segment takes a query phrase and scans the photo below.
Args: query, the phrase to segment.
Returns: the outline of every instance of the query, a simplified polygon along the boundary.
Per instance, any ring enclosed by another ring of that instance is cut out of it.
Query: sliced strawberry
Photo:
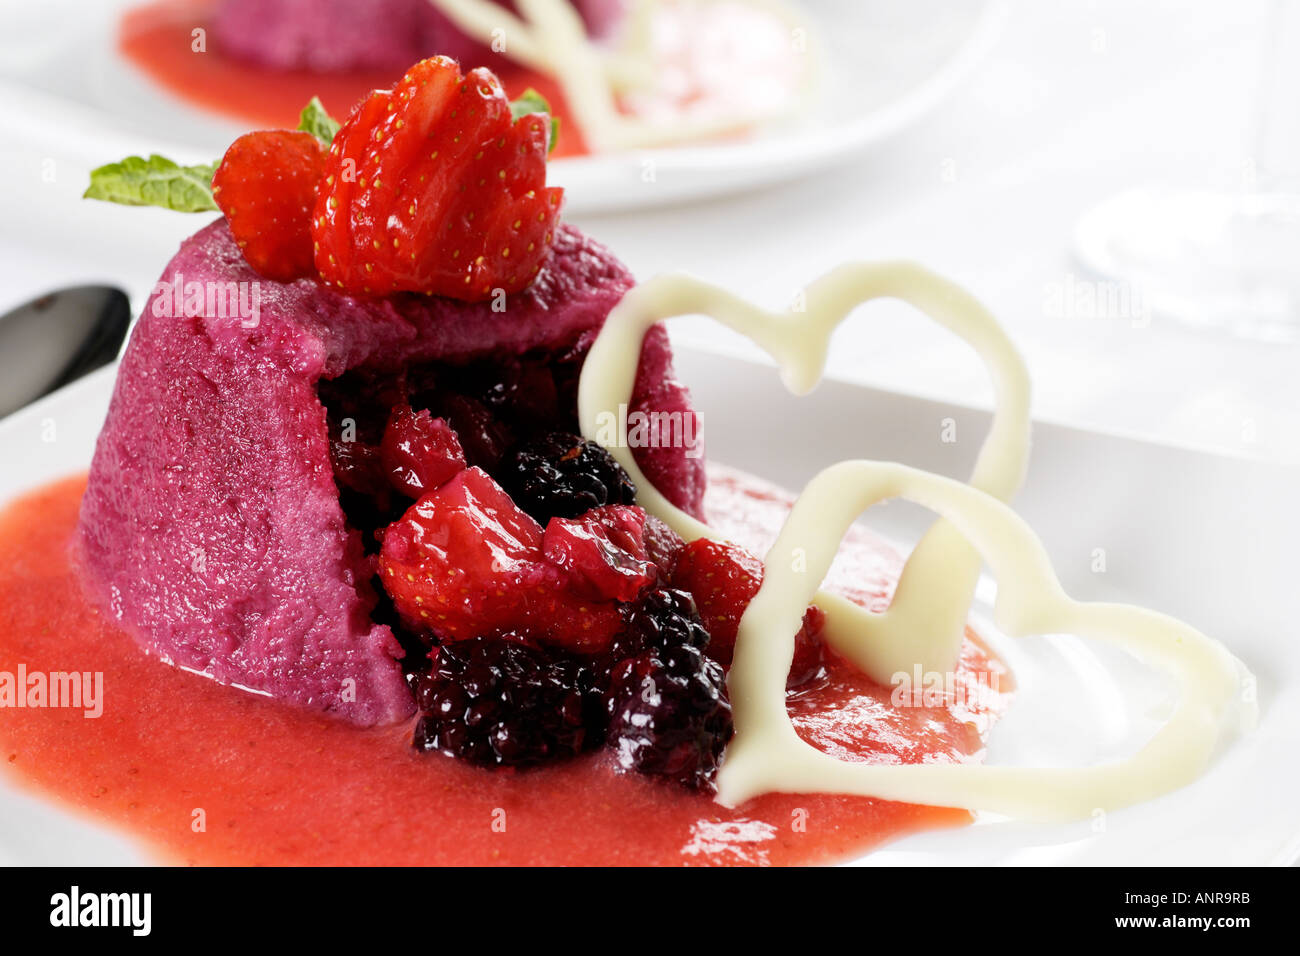
[[[379,562],[381,581],[405,622],[445,641],[512,632],[579,651],[596,651],[606,646],[623,624],[617,603],[590,600],[572,592],[567,572],[543,560],[543,528],[516,506],[506,493],[480,468],[468,468],[420,500],[384,532]]]
[[[680,553],[672,577],[672,586],[692,593],[701,619],[712,637],[705,652],[721,663],[729,664],[732,658],[740,620],[749,603],[761,587],[764,569],[761,560],[737,545],[702,538],[687,544]],[[796,637],[796,650],[790,676],[790,686],[803,683],[821,667],[822,653],[819,635],[824,625],[825,614],[818,607],[812,605],[805,614],[801,628]]]
[[[642,590],[657,579],[657,568],[648,558],[644,539],[646,514],[640,507],[613,505],[592,509],[576,519],[552,518],[544,531],[543,550],[546,561],[570,573],[571,587],[596,600],[612,600],[626,603],[635,600]]]
[[[316,266],[324,280],[353,294],[385,295],[395,291],[425,292],[474,302],[489,298],[499,289],[511,294],[529,285],[550,250],[563,190],[545,187],[549,117],[534,112],[515,119],[498,79],[482,67],[462,76],[457,63],[447,57],[434,57],[417,63],[392,90],[374,92],[342,127],[331,146],[312,222]]]
[[[406,403],[393,407],[382,440],[380,452],[389,483],[400,493],[417,499],[429,491],[435,490],[466,467],[466,459],[456,434],[444,419],[434,419],[426,409],[416,412]]]
[[[280,130],[250,132],[236,139],[225,154],[212,180],[212,196],[225,216],[234,237],[246,260],[264,277],[286,282],[315,273],[310,221],[325,163],[325,152],[319,140],[310,133]]]

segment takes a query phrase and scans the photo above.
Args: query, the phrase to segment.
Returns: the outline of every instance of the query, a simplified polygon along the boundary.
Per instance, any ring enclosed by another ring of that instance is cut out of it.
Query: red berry
[[[692,593],[702,621],[712,637],[705,652],[723,664],[729,664],[732,658],[740,620],[749,603],[761,587],[764,566],[758,558],[737,545],[702,538],[687,544],[680,553],[672,577],[672,586]],[[796,648],[789,681],[790,687],[802,683],[819,671],[822,663],[821,643],[818,636],[824,624],[824,612],[812,605],[806,612],[796,639]]]
[[[246,260],[263,276],[284,283],[315,273],[310,223],[325,160],[325,152],[319,140],[309,133],[283,130],[253,131],[237,138],[225,154],[212,180],[213,196]]]
[[[673,586],[692,593],[701,619],[711,636],[708,653],[724,663],[730,663],[740,619],[748,604],[761,586],[763,570],[762,562],[743,548],[732,544],[702,538],[687,544],[680,554],[672,578]]]
[[[403,403],[393,407],[382,440],[380,452],[389,483],[402,494],[418,499],[427,492],[438,488],[466,467],[465,455],[455,433],[443,418],[433,419],[427,410],[416,412],[407,404]]]
[[[474,465],[495,470],[503,455],[514,439],[510,426],[501,418],[495,415],[479,401],[463,395],[450,394],[443,397],[439,403],[439,409],[447,418],[459,439],[469,462]]]
[[[644,537],[647,553],[650,560],[656,564],[665,578],[670,577],[677,562],[678,556],[685,545],[683,539],[670,527],[656,516],[647,514]]]
[[[513,119],[509,102],[494,74],[480,67],[463,76],[456,62],[446,57],[434,57],[417,63],[392,90],[374,92],[353,114],[333,140],[312,221],[317,270],[326,281],[353,294],[385,295],[398,290],[432,293],[469,301],[488,299],[498,289],[513,293],[529,285],[550,250],[563,190],[544,186],[550,119],[540,112]]]
[[[572,593],[567,572],[543,560],[543,531],[536,521],[517,508],[507,494],[483,470],[470,467],[422,498],[385,531],[379,562],[382,583],[406,624],[427,631],[443,641],[514,632],[574,650],[595,651],[605,647],[623,624],[617,603],[590,600]]]
[[[631,602],[657,578],[657,568],[648,558],[644,540],[646,515],[639,507],[614,505],[592,509],[576,519],[552,518],[545,529],[543,547],[546,560],[569,573],[572,587],[593,599]]]

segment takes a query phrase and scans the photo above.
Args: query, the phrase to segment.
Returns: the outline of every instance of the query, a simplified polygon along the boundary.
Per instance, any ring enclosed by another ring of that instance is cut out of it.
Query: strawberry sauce
[[[418,755],[409,747],[409,725],[365,731],[176,669],[144,653],[84,600],[68,554],[85,478],[59,480],[14,502],[0,514],[0,672],[103,672],[103,716],[88,719],[80,709],[0,708],[0,765],[11,780],[141,839],[162,861],[201,864],[799,864],[844,860],[912,831],[968,823],[967,812],[844,796],[767,794],[733,811],[660,781],[616,772],[600,752],[549,768],[516,773],[478,769],[438,755]],[[839,757],[887,763],[960,760],[982,753],[982,734],[1005,703],[1005,695],[987,689],[961,706],[894,708],[888,690],[839,665],[826,685],[790,702],[802,736]],[[774,512],[735,479],[711,487],[725,510],[744,510],[755,522]],[[968,639],[958,677],[1006,672]]]
[[[335,73],[300,70],[279,70],[247,63],[225,55],[213,46],[211,30],[207,34],[204,52],[193,51],[193,31],[204,27],[211,13],[212,0],[161,0],[126,12],[121,23],[118,42],[120,52],[151,79],[175,95],[191,103],[258,128],[296,128],[300,110],[314,96],[319,96],[330,114],[341,120],[350,115],[353,107],[373,90],[388,88],[401,78],[403,70],[364,70]],[[579,127],[569,116],[562,93],[553,79],[502,60],[490,65],[512,99],[531,87],[544,95],[562,124],[552,157],[583,155],[588,152]],[[467,70],[480,64],[462,64]]]

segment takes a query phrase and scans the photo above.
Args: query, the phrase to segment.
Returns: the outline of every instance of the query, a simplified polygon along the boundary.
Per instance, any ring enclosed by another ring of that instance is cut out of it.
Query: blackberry
[[[694,790],[711,789],[723,752],[733,733],[730,705],[726,697],[724,671],[720,665],[703,654],[699,648],[688,644],[666,647],[652,647],[614,666],[605,695],[608,719],[607,740],[622,767],[642,773],[664,776]]]
[[[683,591],[661,587],[649,591],[630,614],[628,626],[610,646],[599,682],[604,710],[606,738],[624,769],[668,777],[692,789],[710,789],[725,746],[732,734],[731,709],[726,697],[724,668],[703,653],[710,637],[699,618],[691,596]]]
[[[710,636],[699,617],[692,596],[685,591],[664,587],[656,587],[646,592],[630,612],[626,629],[613,640],[607,655],[613,664],[651,648],[666,649],[677,646],[691,646],[702,650],[710,642]]]
[[[575,518],[594,508],[606,505],[635,503],[636,489],[628,474],[604,448],[577,435],[564,432],[550,432],[523,442],[506,455],[496,476],[518,506],[544,525],[553,517]]]
[[[481,766],[531,766],[575,755],[592,742],[587,729],[592,715],[592,671],[578,659],[554,656],[511,636],[474,638],[439,646],[429,671],[412,678],[420,715],[412,744],[422,751],[436,750]]]

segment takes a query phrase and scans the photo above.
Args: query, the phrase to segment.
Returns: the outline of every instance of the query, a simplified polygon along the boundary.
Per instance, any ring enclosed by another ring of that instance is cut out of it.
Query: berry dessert
[[[0,515],[0,653],[40,667],[108,675],[113,719],[82,721],[73,735],[56,709],[4,710],[0,735],[18,778],[137,833],[168,858],[211,863],[800,863],[844,860],[910,831],[971,821],[974,810],[1069,820],[1183,785],[1250,710],[1235,700],[1244,669],[1219,645],[1175,620],[1125,606],[1072,603],[1061,591],[1034,536],[1005,504],[1024,472],[1028,423],[1025,370],[999,327],[965,292],[908,263],[846,264],[808,288],[804,309],[774,316],[696,280],[668,276],[637,284],[610,251],[562,220],[563,191],[546,185],[546,158],[556,130],[537,95],[511,103],[493,73],[434,56],[360,103],[341,124],[313,100],[294,129],[246,133],[211,167],[135,157],[94,170],[88,197],[222,215],[186,240],[165,269],[130,338],[89,473],[37,491]],[[823,471],[797,499],[748,475],[704,463],[691,395],[675,377],[665,318],[710,314],[760,341],[796,392],[815,385],[832,331],[860,302],[887,294],[916,302],[988,359],[1002,404],[969,486],[892,463],[846,460]],[[1165,727],[1132,759],[1085,769],[983,767],[984,739],[1011,698],[1012,676],[966,621],[982,557],[1003,579],[995,613],[1011,635],[1072,630],[1160,659],[1185,693]],[[907,496],[943,516],[906,560],[852,521],[871,503]]]
[[[791,115],[808,97],[815,72],[808,25],[800,13],[768,0],[387,0],[157,0],[126,12],[118,41],[123,54],[155,82],[192,101],[243,121],[275,126],[287,124],[303,101],[318,94],[328,108],[342,112],[373,88],[390,86],[414,59],[436,55],[491,68],[513,94],[535,87],[554,105],[566,129],[560,155],[647,147],[683,141],[729,138]]]

